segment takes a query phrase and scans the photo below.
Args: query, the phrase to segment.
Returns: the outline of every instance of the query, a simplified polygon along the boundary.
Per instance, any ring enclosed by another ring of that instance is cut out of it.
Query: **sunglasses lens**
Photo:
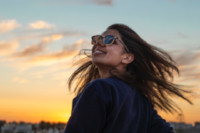
[[[95,45],[99,39],[99,36],[92,36],[91,44]]]
[[[107,44],[112,44],[114,39],[114,37],[115,36],[109,35],[105,37],[104,44],[107,45],[105,44],[109,45]]]

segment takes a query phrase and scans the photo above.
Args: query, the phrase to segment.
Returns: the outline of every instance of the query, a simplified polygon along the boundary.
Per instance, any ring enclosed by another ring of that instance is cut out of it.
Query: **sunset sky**
[[[100,34],[110,25],[114,23],[122,23],[128,25],[140,35],[146,41],[169,52],[177,63],[180,70],[180,76],[175,78],[175,82],[186,85],[186,89],[192,89],[195,93],[190,97],[193,102],[193,106],[179,99],[175,99],[176,103],[182,108],[184,116],[184,121],[192,124],[196,121],[200,121],[200,27],[200,0],[55,0],[1,0],[0,5],[0,120],[13,121],[39,122],[42,120],[54,122],[66,122],[71,114],[72,100],[75,94],[69,94],[67,87],[67,80],[70,74],[75,68],[71,65],[78,59],[77,55],[82,48],[91,48],[90,41],[91,36],[95,34]],[[177,114],[171,115],[158,111],[167,121],[179,121]]]

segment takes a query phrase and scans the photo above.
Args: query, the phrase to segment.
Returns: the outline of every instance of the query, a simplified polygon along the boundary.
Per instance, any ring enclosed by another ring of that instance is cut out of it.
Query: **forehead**
[[[106,35],[113,35],[120,38],[121,37],[119,32],[117,30],[113,29],[108,29],[110,30],[107,30],[101,34],[105,36]]]

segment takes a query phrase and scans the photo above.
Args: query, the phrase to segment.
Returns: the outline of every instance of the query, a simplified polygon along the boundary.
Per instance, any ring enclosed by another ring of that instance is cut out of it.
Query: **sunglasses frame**
[[[120,41],[120,42],[125,48],[126,52],[130,53],[129,52],[129,49],[127,47],[123,42],[122,40],[121,40],[117,37],[113,35],[105,35],[107,36],[99,35],[95,35],[91,37],[93,39],[91,40],[95,42],[95,44],[91,43],[92,45],[96,45],[97,43],[100,39],[100,36],[102,40],[103,38],[103,42],[104,46],[106,46],[113,45],[113,44],[116,39]],[[112,42],[109,44],[105,44],[105,38],[108,36],[112,36],[113,38]],[[97,41],[93,38],[97,36],[98,36],[99,36],[98,40]]]

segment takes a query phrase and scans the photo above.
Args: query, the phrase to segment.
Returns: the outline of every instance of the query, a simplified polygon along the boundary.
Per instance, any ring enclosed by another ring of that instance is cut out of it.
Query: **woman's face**
[[[123,41],[122,40],[120,34],[117,30],[112,29],[105,31],[102,35],[102,36],[111,35],[118,37],[118,39],[115,39],[114,43],[112,45],[108,45],[108,46],[103,45],[103,41],[101,40],[97,41],[96,45],[93,46],[92,51],[92,61],[96,66],[113,67],[115,68],[119,66],[122,62],[123,54],[125,54],[124,45],[119,40]]]

